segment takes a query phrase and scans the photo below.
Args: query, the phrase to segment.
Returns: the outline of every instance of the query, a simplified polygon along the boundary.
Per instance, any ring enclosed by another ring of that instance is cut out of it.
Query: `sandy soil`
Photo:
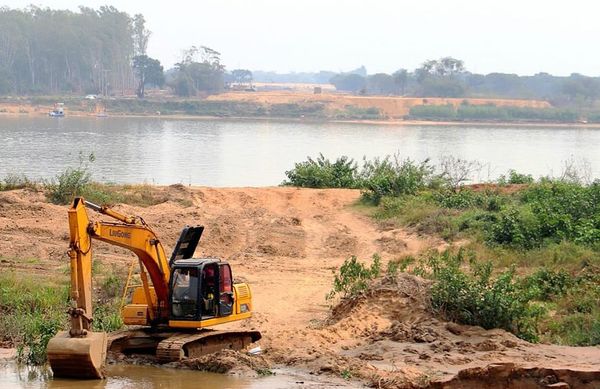
[[[295,103],[299,104],[308,103],[324,103],[329,110],[343,110],[347,105],[362,108],[378,108],[383,115],[391,119],[400,119],[409,113],[411,107],[418,105],[445,105],[449,104],[457,106],[467,101],[472,105],[480,105],[493,104],[497,106],[512,106],[538,108],[546,108],[551,106],[548,102],[537,100],[513,99],[444,98],[430,97],[424,98],[388,96],[358,96],[336,93],[328,93],[318,94],[284,91],[271,91],[267,92],[230,92],[209,96],[207,100],[222,101],[246,101],[270,104]]]
[[[349,255],[355,254],[363,260],[378,252],[385,260],[444,245],[439,241],[418,236],[409,231],[378,225],[351,205],[359,196],[359,191],[281,188],[188,188],[180,185],[155,189],[166,193],[171,201],[147,208],[119,205],[115,207],[122,212],[140,215],[154,228],[169,252],[184,224],[203,224],[207,228],[195,256],[210,255],[227,259],[232,264],[235,278],[251,283],[255,312],[253,319],[229,326],[258,329],[264,334],[260,344],[264,352],[259,361],[239,360],[249,365],[291,368],[327,380],[337,376],[352,376],[347,385],[366,384],[383,388],[425,387],[440,388],[541,388],[562,382],[569,387],[600,388],[600,348],[576,348],[528,344],[503,331],[491,331],[444,322],[433,317],[428,310],[428,282],[408,275],[381,280],[369,294],[350,301],[344,301],[331,310],[324,297],[331,287],[332,273]],[[0,264],[4,271],[11,269],[47,275],[63,272],[67,265],[65,251],[68,240],[66,207],[47,204],[42,194],[20,191],[0,192]],[[100,243],[95,246],[96,257],[108,263],[129,264],[132,256],[125,251]],[[228,366],[236,357],[228,354],[219,356],[218,366]]]
[[[335,117],[337,112],[345,110],[347,106],[362,108],[378,108],[385,118],[381,120],[354,120],[341,122],[382,123],[401,123],[409,125],[414,124],[436,124],[437,122],[408,121],[404,119],[412,107],[419,105],[445,105],[449,104],[457,106],[467,101],[472,105],[481,105],[492,104],[498,106],[516,106],[521,107],[544,108],[552,106],[547,102],[538,100],[512,99],[447,98],[430,97],[426,98],[387,96],[357,96],[336,92],[326,88],[322,94],[315,94],[301,88],[293,91],[228,92],[208,96],[206,100],[217,101],[244,101],[266,105],[290,103],[301,104],[308,104],[321,103],[330,114],[330,117]],[[0,102],[0,115],[47,115],[53,107],[49,105],[32,105],[25,102]],[[90,102],[82,99],[79,107],[72,107],[66,110],[66,116],[89,116],[94,117],[103,110],[100,102]],[[177,114],[159,116],[148,114],[115,114],[107,112],[108,116],[124,116],[163,117],[189,119],[201,119],[204,117]],[[457,124],[457,122],[438,122],[442,125]],[[480,124],[503,125],[497,122],[486,123],[476,123]],[[95,112],[90,106],[94,104],[98,104]],[[519,123],[507,123],[507,125],[523,125]],[[304,87],[313,88],[309,83]],[[583,125],[577,124],[567,123],[566,125]]]

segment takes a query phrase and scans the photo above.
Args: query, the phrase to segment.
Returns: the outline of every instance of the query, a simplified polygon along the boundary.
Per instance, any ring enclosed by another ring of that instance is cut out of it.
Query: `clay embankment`
[[[145,208],[120,205],[116,207],[122,212],[141,215],[155,230],[169,250],[184,224],[205,224],[206,231],[196,255],[213,255],[229,260],[233,267],[235,277],[251,283],[256,314],[251,320],[234,325],[260,329],[263,334],[260,366],[287,366],[310,373],[326,382],[333,376],[353,377],[346,384],[353,387],[364,381],[377,387],[492,388],[542,388],[562,383],[571,387],[600,388],[600,348],[575,348],[528,344],[501,330],[490,331],[443,322],[429,314],[427,302],[428,282],[406,275],[381,281],[368,295],[340,304],[331,312],[324,297],[331,287],[332,273],[352,253],[365,260],[376,252],[389,259],[441,245],[439,241],[422,238],[402,229],[382,228],[350,206],[359,196],[359,191],[280,188],[255,188],[221,189],[172,186],[154,189],[164,192],[172,201]],[[23,191],[0,192],[0,240],[2,269],[37,274],[63,274],[67,265],[65,251],[68,241],[66,207],[48,204],[42,194]],[[133,257],[128,252],[100,243],[95,246],[95,256],[103,262],[128,265]],[[221,355],[217,366],[228,366],[235,356]]]
[[[420,105],[445,105],[449,104],[457,106],[466,102],[471,105],[481,105],[510,106],[534,108],[547,108],[551,106],[547,101],[516,99],[442,98],[431,97],[427,98],[384,96],[357,96],[327,91],[322,94],[314,94],[302,90],[290,91],[228,92],[209,96],[206,100],[210,102],[244,102],[253,103],[268,109],[273,105],[282,104],[296,104],[302,106],[318,104],[323,105],[322,120],[334,120],[339,113],[354,108],[364,109],[377,108],[381,115],[379,121],[384,123],[401,121],[409,124],[413,122],[403,120],[412,107]],[[202,102],[202,100],[182,100],[172,96],[157,100],[148,100],[155,109],[149,110],[138,107],[130,107],[129,102],[137,100],[130,98],[126,98],[113,102],[121,107],[112,113],[110,108],[105,109],[104,105],[101,100],[90,100],[70,98],[65,111],[67,116],[95,116],[99,113],[106,114],[110,116],[157,116],[156,111],[163,111],[160,117],[185,118],[197,118],[202,117],[186,111],[166,113],[169,111],[161,104],[171,102],[177,103],[194,102]],[[0,101],[0,115],[47,115],[53,108],[52,104],[32,104],[26,99],[14,101]],[[233,117],[243,117],[244,113],[233,110],[226,116]],[[253,119],[270,117],[251,114]],[[288,115],[287,120],[295,117]]]
[[[278,91],[270,92],[231,92],[210,96],[207,100],[220,101],[243,101],[254,102],[268,105],[279,104],[300,104],[323,103],[328,111],[343,110],[348,106],[366,109],[371,108],[377,108],[384,117],[391,119],[401,119],[408,114],[411,108],[418,105],[445,105],[450,104],[456,107],[467,101],[470,105],[482,105],[509,106],[535,108],[548,108],[552,105],[545,101],[518,99],[449,98],[430,97],[426,98],[383,96],[358,96],[334,93],[313,94],[309,93]]]

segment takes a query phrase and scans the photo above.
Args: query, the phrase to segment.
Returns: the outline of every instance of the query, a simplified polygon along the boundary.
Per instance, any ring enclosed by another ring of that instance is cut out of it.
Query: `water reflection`
[[[254,186],[277,185],[285,178],[284,171],[292,168],[294,163],[322,152],[328,156],[348,155],[360,161],[364,155],[372,157],[400,152],[402,156],[419,160],[430,158],[436,161],[444,154],[481,162],[485,167],[477,178],[485,180],[495,178],[511,168],[537,176],[560,172],[566,160],[587,161],[595,178],[600,174],[600,154],[596,153],[596,145],[600,144],[600,129],[572,128],[451,126],[417,126],[259,121],[201,120],[178,120],[146,118],[96,118],[0,117],[0,178],[9,173],[23,173],[33,178],[51,178],[66,168],[77,164],[78,154],[94,152],[97,158],[93,166],[94,178],[103,181],[125,183],[187,184],[217,186]]]
[[[107,370],[107,380],[79,380],[53,379],[50,370],[44,367],[20,366],[13,362],[4,362],[0,367],[0,388],[74,389],[83,387],[96,389],[161,388],[187,388],[212,389],[229,388],[233,389],[240,388],[247,388],[251,385],[249,380],[224,375],[186,370],[180,370],[147,366],[123,365],[108,365]]]

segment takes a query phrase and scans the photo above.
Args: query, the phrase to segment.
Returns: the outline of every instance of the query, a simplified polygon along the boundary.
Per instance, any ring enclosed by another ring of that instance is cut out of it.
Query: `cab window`
[[[173,283],[171,309],[171,313],[173,317],[184,319],[194,319],[196,318],[198,302],[198,272],[196,268],[176,268],[172,275]]]

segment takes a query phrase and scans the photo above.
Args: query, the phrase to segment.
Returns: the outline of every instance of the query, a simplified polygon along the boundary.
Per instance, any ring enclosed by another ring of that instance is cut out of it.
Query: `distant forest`
[[[436,60],[428,60],[412,72],[402,68],[391,74],[382,73],[368,74],[364,66],[349,72],[341,73],[323,71],[312,73],[298,73],[280,74],[273,72],[253,71],[254,78],[256,82],[332,83],[337,90],[366,95],[396,95],[405,96],[515,98],[548,100],[555,105],[588,105],[600,98],[600,78],[574,74],[567,77],[553,76],[547,73],[541,73],[531,76],[520,76],[515,74],[493,73],[485,75],[472,73],[465,69],[463,61],[449,57]]]
[[[25,9],[0,8],[0,95],[41,95],[74,94],[124,95],[134,93],[144,98],[146,86],[170,88],[174,94],[184,97],[203,95],[220,92],[227,88],[252,89],[252,82],[332,83],[338,90],[361,95],[383,95],[447,97],[484,97],[544,99],[558,106],[591,106],[600,96],[600,78],[574,74],[567,77],[558,77],[545,73],[528,76],[519,76],[515,74],[492,73],[485,75],[472,73],[467,70],[463,61],[449,57],[424,62],[420,67],[411,71],[401,68],[391,74],[382,73],[368,74],[364,67],[344,73],[326,71],[288,74],[242,69],[227,70],[218,51],[201,45],[183,49],[180,61],[165,72],[159,60],[147,57],[146,50],[151,33],[146,27],[143,15],[130,15],[110,6],[94,9],[82,7],[76,12],[31,6]]]

